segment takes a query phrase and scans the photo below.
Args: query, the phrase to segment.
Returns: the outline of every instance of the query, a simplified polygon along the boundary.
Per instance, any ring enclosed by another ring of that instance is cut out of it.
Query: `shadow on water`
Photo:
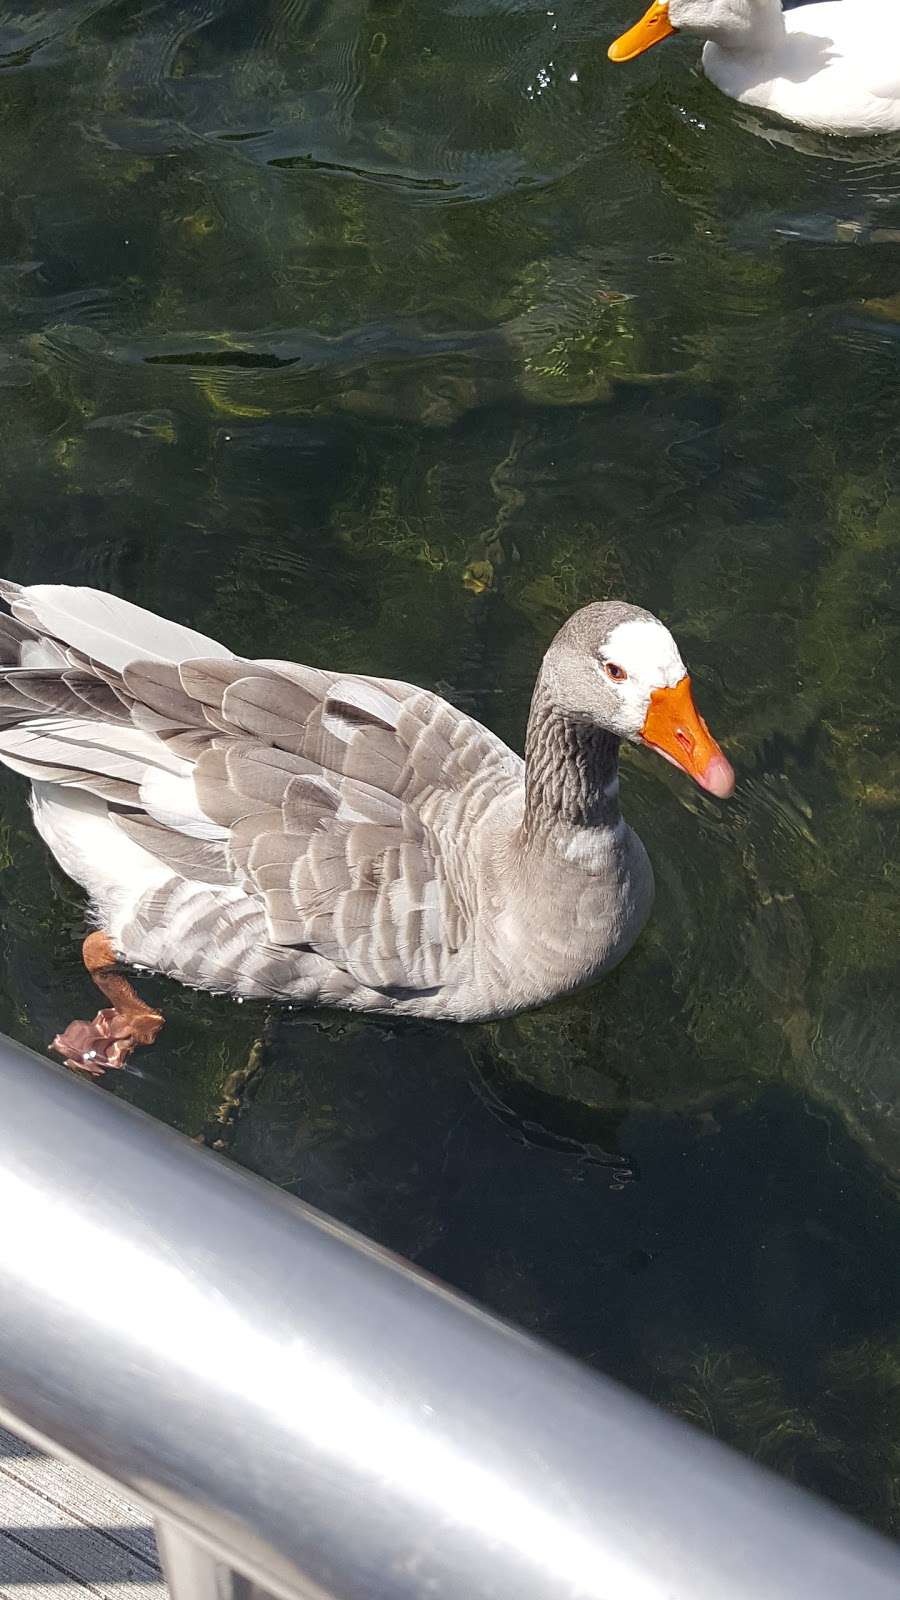
[[[241,651],[377,672],[431,684],[520,746],[535,667],[558,622],[588,597],[621,593],[664,614],[680,637],[708,717],[740,771],[736,800],[720,808],[647,756],[626,754],[622,796],[655,861],[658,905],[638,948],[597,991],[531,1016],[465,1030],[273,1013],[147,981],[169,1020],[158,1046],[108,1086],[420,1262],[501,1311],[896,1534],[900,1462],[900,1074],[898,1070],[898,648],[896,391],[900,305],[900,146],[808,138],[744,114],[698,77],[689,40],[611,72],[604,47],[632,9],[469,0],[160,0],[72,0],[1,11],[0,510],[4,570],[19,580],[100,584],[220,636]],[[32,835],[22,784],[0,774],[0,1027],[40,1049],[65,1020],[94,1008],[77,956],[85,907]]]

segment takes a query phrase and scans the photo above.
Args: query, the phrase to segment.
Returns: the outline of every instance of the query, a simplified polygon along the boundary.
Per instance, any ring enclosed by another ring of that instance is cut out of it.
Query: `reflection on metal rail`
[[[176,1600],[222,1600],[261,1591],[295,1600],[804,1600],[898,1600],[900,1557],[892,1546],[580,1366],[517,1333],[362,1239],[92,1086],[0,1039],[3,1156],[0,1181],[0,1416],[29,1439],[115,1481],[156,1518],[164,1567]]]

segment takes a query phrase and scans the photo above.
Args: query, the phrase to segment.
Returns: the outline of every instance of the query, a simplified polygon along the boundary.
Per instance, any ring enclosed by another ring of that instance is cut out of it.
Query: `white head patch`
[[[674,687],[687,673],[673,637],[665,626],[655,619],[638,617],[619,624],[610,633],[601,648],[598,670],[604,672],[605,663],[614,663],[628,675],[624,682],[606,682],[615,697],[616,713],[610,724],[614,732],[627,737],[638,736],[645,722],[652,692],[663,687]]]
[[[618,663],[632,677],[640,679],[652,688],[673,687],[685,676],[685,667],[671,633],[660,621],[649,618],[636,618],[619,624],[610,633],[603,647],[603,659]]]

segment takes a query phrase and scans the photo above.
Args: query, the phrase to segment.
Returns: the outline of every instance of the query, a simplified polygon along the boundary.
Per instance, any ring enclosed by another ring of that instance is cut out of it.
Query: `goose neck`
[[[525,767],[525,834],[530,837],[559,828],[615,828],[620,821],[618,765],[619,737],[592,722],[560,710],[539,681],[533,697],[526,738]]]

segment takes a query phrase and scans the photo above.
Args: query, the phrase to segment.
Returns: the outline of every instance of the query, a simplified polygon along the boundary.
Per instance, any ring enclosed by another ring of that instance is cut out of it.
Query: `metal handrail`
[[[248,1593],[253,1585],[290,1600],[763,1600],[898,1600],[900,1557],[892,1545],[578,1364],[520,1334],[364,1239],[109,1096],[8,1042],[0,1042],[3,1155],[0,1191],[0,1417],[32,1441],[116,1482],[156,1518],[165,1571],[178,1600]]]

